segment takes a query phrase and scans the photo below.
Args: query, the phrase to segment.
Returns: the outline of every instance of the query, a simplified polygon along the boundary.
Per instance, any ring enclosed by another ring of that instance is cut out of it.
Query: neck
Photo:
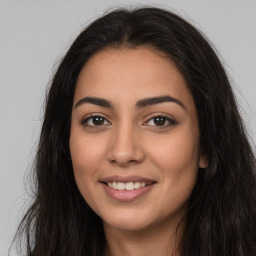
[[[182,225],[177,229],[177,225],[173,225],[167,226],[168,225],[161,226],[161,224],[146,229],[133,231],[128,230],[122,230],[111,227],[104,223],[104,229],[106,238],[107,246],[106,245],[104,256],[118,256],[122,255],[131,256],[156,256],[154,255],[163,256],[180,256],[178,248],[181,236],[182,230]]]

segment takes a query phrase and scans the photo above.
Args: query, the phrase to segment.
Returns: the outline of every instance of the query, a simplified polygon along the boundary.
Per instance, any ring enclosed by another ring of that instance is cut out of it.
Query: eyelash
[[[147,123],[151,122],[149,121],[155,122],[157,118],[165,119],[164,120],[164,125],[161,125],[159,126],[154,123],[154,125],[151,125],[157,127],[159,129],[163,129],[170,126],[177,124],[177,122],[175,120],[163,115],[155,115],[157,116],[153,116],[149,118],[146,122]],[[166,122],[168,122],[167,126],[166,123]]]
[[[96,114],[94,115],[90,115],[92,116],[87,117],[84,119],[82,119],[80,123],[81,123],[81,125],[88,127],[94,128],[98,129],[97,128],[103,125],[89,125],[88,122],[90,120],[97,119],[95,118],[100,118],[104,120],[104,124],[106,120],[108,123],[109,124],[110,124],[109,120],[108,122],[106,118],[100,115]]]
[[[81,125],[92,128],[93,129],[97,129],[103,126],[107,125],[107,126],[111,124],[106,118],[100,115],[96,114],[94,115],[92,115],[81,120]],[[158,125],[147,125],[150,126],[154,126],[158,128],[156,129],[163,129],[170,126],[177,124],[178,123],[174,120],[166,116],[162,115],[154,115],[156,116],[152,116],[144,123],[148,123],[152,120],[153,122],[156,121],[156,118],[163,118],[164,120],[164,125],[156,126]],[[103,124],[99,125],[95,125],[89,124],[87,123],[91,120],[92,122],[94,118],[100,118],[102,122],[102,119],[104,123]],[[168,126],[167,124],[166,126],[166,122],[169,122]],[[106,121],[107,123],[106,125],[105,123]]]

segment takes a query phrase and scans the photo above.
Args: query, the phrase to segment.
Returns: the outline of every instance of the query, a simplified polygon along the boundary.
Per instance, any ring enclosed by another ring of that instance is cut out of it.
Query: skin
[[[199,166],[204,167],[206,163],[204,157],[200,155],[198,119],[194,101],[183,77],[174,64],[161,53],[148,47],[141,47],[136,49],[124,48],[108,48],[101,51],[92,56],[80,72],[75,91],[71,122],[70,149],[75,178],[79,189],[85,200],[96,213],[102,218],[107,241],[105,255],[172,255],[178,243],[179,233],[175,232],[178,224],[186,211],[186,204],[195,184]],[[135,175],[150,179],[156,182],[148,192],[132,201],[124,202],[112,198],[106,193],[100,180],[111,175],[127,176]],[[142,107],[135,107],[138,100],[164,95],[168,95],[180,101],[182,105],[176,102],[166,102],[149,105]],[[95,97],[105,99],[112,103],[112,108],[79,101],[85,97]],[[170,122],[165,119],[160,122],[153,118],[160,115],[174,120]],[[102,117],[100,124],[95,122],[95,118],[88,119],[92,114]]]

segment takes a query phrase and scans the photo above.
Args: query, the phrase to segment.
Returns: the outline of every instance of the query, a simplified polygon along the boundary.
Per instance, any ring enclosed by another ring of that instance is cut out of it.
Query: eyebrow
[[[110,101],[107,100],[102,98],[92,97],[86,97],[81,99],[76,103],[75,108],[76,108],[81,105],[85,103],[88,103],[104,107],[109,108],[113,108],[113,107]]]
[[[184,109],[186,109],[184,104],[179,100],[175,98],[168,95],[164,95],[166,96],[161,96],[157,97],[147,98],[139,100],[136,104],[136,107],[140,108],[156,104],[168,102],[172,102],[177,104],[183,108]]]
[[[168,95],[166,95],[162,96],[154,97],[142,99],[137,102],[135,106],[138,108],[141,108],[157,104],[161,103],[170,102],[176,103],[184,109],[186,109],[185,105],[179,100],[175,98]],[[81,99],[76,103],[75,108],[83,104],[88,103],[96,105],[107,108],[113,108],[113,106],[111,102],[105,99],[96,97],[86,97]]]

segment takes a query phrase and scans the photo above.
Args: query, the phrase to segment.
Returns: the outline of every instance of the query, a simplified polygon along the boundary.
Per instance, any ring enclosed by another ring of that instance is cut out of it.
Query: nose
[[[143,162],[145,156],[142,144],[135,131],[134,128],[121,127],[112,132],[111,140],[107,157],[108,157],[108,161],[114,164],[125,167]]]

